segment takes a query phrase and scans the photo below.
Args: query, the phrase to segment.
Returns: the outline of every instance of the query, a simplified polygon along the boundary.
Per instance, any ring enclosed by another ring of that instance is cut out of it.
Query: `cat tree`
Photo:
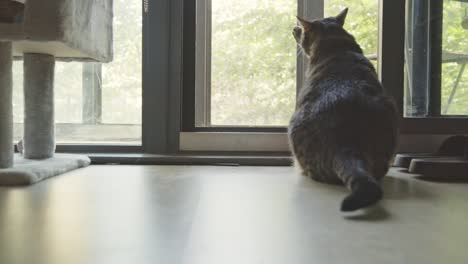
[[[0,16],[4,16],[0,21],[0,185],[27,185],[77,168],[84,167],[90,164],[89,158],[81,155],[55,154],[54,97],[54,68],[56,60],[108,62],[112,61],[112,21],[113,15],[112,0],[95,0],[91,1],[75,0],[0,0]],[[13,147],[12,80],[12,62],[13,56],[23,58],[24,68],[24,97],[25,103],[24,122],[23,154],[14,154]]]

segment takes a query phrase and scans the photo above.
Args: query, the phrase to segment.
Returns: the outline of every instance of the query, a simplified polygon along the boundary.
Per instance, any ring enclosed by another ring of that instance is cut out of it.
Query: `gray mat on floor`
[[[13,168],[5,169],[0,169],[0,186],[9,186],[30,185],[51,177],[55,176],[80,168],[85,167],[90,165],[90,160],[87,156],[70,154],[55,154],[53,158],[41,160],[34,160],[24,159],[21,155],[15,154],[15,163]]]

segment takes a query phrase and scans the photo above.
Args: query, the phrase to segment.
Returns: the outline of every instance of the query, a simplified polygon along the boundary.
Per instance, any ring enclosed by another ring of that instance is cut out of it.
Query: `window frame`
[[[258,151],[289,152],[286,137],[287,127],[283,126],[196,126],[201,123],[208,125],[206,121],[209,116],[206,111],[209,107],[209,87],[210,79],[209,75],[210,66],[207,67],[206,59],[202,62],[196,62],[196,56],[210,54],[207,50],[211,45],[210,40],[206,38],[201,41],[196,39],[197,33],[204,36],[211,31],[206,23],[210,22],[211,18],[197,18],[196,11],[206,14],[211,10],[211,0],[198,0],[202,4],[197,6],[197,1],[184,0],[184,49],[183,64],[184,72],[182,125],[179,141],[180,141],[179,151],[223,151],[227,150],[235,152],[258,150]],[[323,17],[324,7],[324,0],[316,1],[298,0],[298,14],[311,19]],[[302,86],[305,68],[305,56],[298,60],[296,91]],[[283,144],[276,143],[283,138]],[[208,139],[215,138],[215,142]],[[197,75],[203,77],[197,79]]]
[[[179,152],[179,141],[182,83],[182,52],[183,7],[183,0],[157,0],[153,1],[143,0],[142,11],[142,106],[141,144],[137,145],[87,144],[57,144],[56,152],[83,153],[89,154],[95,161],[94,155],[98,154],[98,160],[105,160],[111,162],[127,157],[131,157],[123,163],[135,164],[146,158],[155,159],[151,154],[162,155],[171,155]],[[157,163],[166,163],[166,156],[156,156]],[[134,157],[133,153],[144,155],[151,155]]]
[[[405,64],[405,20],[406,4],[406,0],[379,0],[379,5],[378,72],[380,80],[390,95],[395,98],[401,119],[400,126],[401,137],[399,151],[417,151],[431,149],[443,139],[453,134],[461,134],[468,133],[468,124],[466,117],[456,117],[448,116],[419,118],[413,117],[404,117],[404,90],[405,74],[404,70]],[[184,66],[183,109],[180,150],[190,149],[218,151],[229,149],[235,151],[229,146],[241,136],[260,139],[264,137],[271,137],[273,142],[278,139],[277,135],[271,136],[272,132],[285,135],[286,127],[253,127],[249,128],[243,127],[209,127],[205,128],[195,127],[195,90],[193,86],[195,79],[190,68],[190,63],[194,63],[194,58],[190,58],[188,65],[185,56],[196,53],[190,47],[196,46],[192,39],[196,31],[194,14],[189,14],[196,8],[195,1],[186,1],[184,8],[185,21],[184,36],[190,36],[184,39]],[[308,18],[323,17],[323,12],[323,1],[305,1],[299,0],[299,8],[298,13]],[[419,135],[423,138],[429,138],[433,141],[419,144],[412,144],[415,135]],[[251,146],[239,144],[235,150],[240,151],[253,148]],[[304,64],[298,59],[298,72],[302,72]],[[298,90],[301,85],[302,76],[298,73],[297,80]],[[275,151],[288,151],[283,146]],[[213,148],[213,139],[216,139],[217,148]],[[320,8],[311,5],[318,3],[322,4]],[[321,14],[317,15],[317,10],[320,10]],[[258,145],[259,150],[265,148]]]
[[[228,150],[234,152],[250,151],[252,150],[282,152],[289,152],[286,133],[287,126],[267,126],[196,126],[201,123],[208,125],[206,121],[209,116],[206,112],[209,107],[208,101],[210,78],[209,74],[210,66],[205,66],[208,64],[206,58],[201,62],[196,60],[197,56],[209,55],[210,38],[196,39],[197,33],[205,36],[211,32],[206,23],[210,23],[210,18],[196,16],[197,11],[207,15],[211,8],[210,0],[204,0],[192,1],[184,0],[184,54],[183,61],[184,73],[182,126],[179,140],[180,144],[179,151],[223,151]],[[299,0],[297,14],[311,20],[322,18],[324,14],[324,0],[313,1]],[[303,85],[307,63],[306,57],[302,55],[297,61],[296,88],[296,95]],[[202,3],[198,7],[196,2]]]
[[[394,0],[390,1],[380,0],[380,13],[379,46],[380,57],[378,70],[383,85],[391,95],[395,98],[400,115],[400,132],[402,137],[409,135],[436,135],[440,137],[448,137],[454,134],[468,134],[468,116],[445,116],[417,117],[405,117],[404,108],[404,102],[405,68],[405,30],[406,23],[405,19],[399,19],[406,16],[406,0]],[[435,84],[431,90],[431,96],[440,91],[440,69],[436,73],[432,68],[431,73],[435,74],[439,76],[431,76],[431,80]],[[442,39],[439,37],[431,37],[431,46],[440,49]],[[439,65],[441,50],[438,50],[431,55]],[[436,25],[436,30],[441,30],[441,25]],[[438,15],[432,10],[431,10],[431,16]],[[440,109],[440,105],[434,109]],[[425,144],[430,144],[434,142],[428,142]],[[442,2],[445,0],[437,0]]]

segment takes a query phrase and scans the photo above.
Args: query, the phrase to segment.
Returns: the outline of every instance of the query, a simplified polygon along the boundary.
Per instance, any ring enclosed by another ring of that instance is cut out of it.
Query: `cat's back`
[[[382,106],[382,102],[386,102],[389,100],[384,91],[379,81],[373,65],[361,54],[350,52],[346,52],[342,54],[338,54],[313,66],[311,70],[307,84],[300,93],[298,106],[298,110],[305,108],[313,115],[325,114],[329,112],[337,115],[339,110],[348,111],[352,111],[346,113],[360,112],[360,115],[372,110],[379,111],[384,106],[392,107],[386,103]]]
[[[341,52],[338,52],[326,58],[311,65],[308,82],[306,89],[315,90],[322,92],[335,88],[342,88],[343,85],[349,88],[355,88],[357,92],[363,88],[370,95],[375,95],[383,93],[383,90],[373,65],[363,54],[351,51],[345,51]]]
[[[319,138],[328,138],[335,140],[345,138],[371,138],[377,135],[381,137],[395,137],[396,125],[396,109],[392,99],[386,95],[378,79],[373,66],[363,55],[350,52],[346,52],[329,58],[314,66],[311,72],[308,83],[300,94],[297,109],[291,120],[289,132],[293,133],[297,131],[306,130],[308,134],[315,135]]]

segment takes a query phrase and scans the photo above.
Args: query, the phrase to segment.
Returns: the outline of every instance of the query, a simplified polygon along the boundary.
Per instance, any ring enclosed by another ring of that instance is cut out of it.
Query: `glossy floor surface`
[[[41,264],[93,264],[198,263],[203,264],[252,263],[283,264],[306,263],[310,264],[423,263],[468,263],[468,184],[454,184],[425,182],[393,170],[385,180],[385,199],[379,206],[352,216],[341,214],[338,210],[340,201],[347,192],[341,187],[320,184],[296,175],[294,169],[289,167],[210,167],[168,166],[94,166],[48,180],[31,187],[11,189],[0,188],[0,264],[28,263]]]

